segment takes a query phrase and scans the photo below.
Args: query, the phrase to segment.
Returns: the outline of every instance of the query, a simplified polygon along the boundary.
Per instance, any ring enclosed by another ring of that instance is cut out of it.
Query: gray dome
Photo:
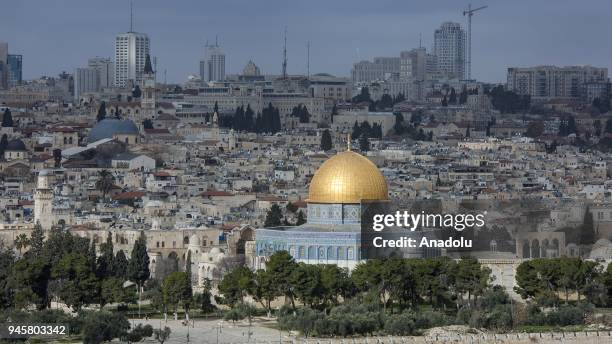
[[[138,135],[139,131],[136,125],[130,120],[108,119],[104,119],[96,124],[91,130],[88,137],[88,143],[92,143],[102,139],[108,138],[112,138],[115,134],[129,134]]]
[[[13,139],[7,143],[5,150],[10,151],[27,151],[26,147],[23,141],[19,139]]]

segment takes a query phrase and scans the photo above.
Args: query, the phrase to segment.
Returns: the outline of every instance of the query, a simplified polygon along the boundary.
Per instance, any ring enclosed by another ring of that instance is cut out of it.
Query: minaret
[[[53,223],[52,213],[53,201],[53,191],[49,186],[49,170],[40,170],[37,183],[37,188],[34,195],[34,222],[40,224],[43,230],[50,230]]]
[[[142,120],[147,119],[154,119],[155,115],[156,92],[155,83],[155,73],[152,66],[150,55],[147,54],[144,67],[142,79],[141,111],[142,115]]]

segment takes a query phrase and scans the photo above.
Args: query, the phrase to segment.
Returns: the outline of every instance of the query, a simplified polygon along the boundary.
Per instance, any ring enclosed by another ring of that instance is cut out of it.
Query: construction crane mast
[[[471,31],[472,21],[472,17],[475,12],[482,10],[489,6],[483,6],[473,9],[471,8],[471,4],[469,4],[467,9],[463,11],[463,15],[468,17],[468,43],[466,67],[467,71],[467,80],[471,79],[471,55],[472,35]]]

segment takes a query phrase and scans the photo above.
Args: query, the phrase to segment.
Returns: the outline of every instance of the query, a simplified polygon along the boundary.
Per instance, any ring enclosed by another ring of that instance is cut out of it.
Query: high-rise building
[[[593,93],[593,89],[607,90],[609,81],[608,78],[608,69],[589,66],[569,66],[565,67],[549,66],[538,66],[534,67],[518,68],[516,67],[508,68],[507,77],[507,89],[521,95],[528,95],[533,99],[562,98],[589,98],[588,93]]]
[[[400,54],[400,79],[409,79],[411,78],[418,81],[421,81],[425,79],[426,69],[426,58],[427,54],[425,48],[421,47],[407,51],[402,51]]]
[[[225,55],[224,53],[217,43],[214,45],[207,45],[206,48],[205,60],[200,62],[200,75],[202,80],[211,81],[221,81],[225,79]],[[204,63],[204,66],[201,64]]]
[[[121,87],[126,86],[130,80],[135,84],[139,84],[142,80],[142,76],[145,64],[146,56],[150,54],[150,41],[147,35],[143,33],[131,32],[124,33],[117,35],[115,45],[115,85]]]
[[[465,79],[466,38],[466,34],[459,23],[445,22],[434,32],[434,40],[433,53],[436,57],[437,63],[437,70],[440,77],[449,78]]]
[[[9,88],[21,84],[22,80],[22,59],[23,59],[22,55],[8,54],[7,57],[8,77],[7,82]]]
[[[6,89],[8,86],[8,43],[4,42],[0,42],[0,89]]]
[[[82,94],[89,93],[97,92],[99,90],[98,75],[98,69],[87,67],[89,68],[77,68],[75,72],[74,81],[74,97],[78,100]]]
[[[351,72],[353,83],[362,82],[367,82],[379,80],[396,79],[400,77],[401,71],[400,69],[401,61],[400,57],[375,57],[373,61],[363,61],[355,63]]]
[[[114,84],[115,73],[114,69],[114,65],[110,58],[95,57],[88,60],[88,67],[93,68],[97,70],[98,84],[99,89],[108,88],[112,87]]]

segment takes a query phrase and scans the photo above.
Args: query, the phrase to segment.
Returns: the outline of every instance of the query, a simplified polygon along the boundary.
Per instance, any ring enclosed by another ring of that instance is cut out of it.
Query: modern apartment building
[[[225,54],[219,45],[215,44],[216,45],[208,45],[204,48],[206,48],[205,58],[200,61],[200,78],[204,81],[220,81],[225,80]]]
[[[608,89],[607,85],[609,82],[607,68],[601,68],[589,66],[568,66],[564,67],[550,66],[537,66],[533,67],[514,67],[508,68],[507,77],[507,89],[522,95],[529,95],[533,100],[556,98],[587,98],[589,93],[592,94],[594,89]]]
[[[459,23],[445,22],[434,32],[434,40],[433,53],[436,57],[437,63],[437,70],[441,77],[452,79],[465,79],[466,41],[466,34]]]
[[[115,43],[115,85],[121,87],[125,87],[130,79],[134,84],[138,84],[142,81],[142,76],[145,64],[146,56],[150,54],[150,40],[146,34],[133,32],[128,32],[117,35]]]
[[[391,78],[399,78],[401,70],[400,69],[400,57],[377,57],[370,61],[363,61],[355,63],[351,72],[353,83],[364,82],[368,82],[378,80],[383,80]]]
[[[75,72],[74,79],[74,97],[78,100],[83,94],[87,93],[91,93],[99,91],[98,72],[95,68],[87,67],[89,68],[77,68]]]
[[[22,63],[23,59],[23,55],[9,54],[7,56],[7,65],[8,69],[7,74],[7,86],[10,88],[21,84],[23,77],[23,65]]]
[[[114,83],[115,74],[114,65],[110,58],[99,57],[95,57],[88,60],[88,67],[96,69],[97,73],[98,81],[98,85],[99,89],[101,89],[113,87]]]

